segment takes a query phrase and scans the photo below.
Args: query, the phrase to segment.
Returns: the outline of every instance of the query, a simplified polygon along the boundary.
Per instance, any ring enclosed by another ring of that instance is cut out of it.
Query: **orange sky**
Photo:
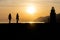
[[[60,13],[60,0],[0,0],[0,22],[8,22],[8,19],[7,18],[9,13],[13,14],[12,15],[12,22],[13,22],[17,21],[15,19],[16,14],[19,13],[20,19],[19,23],[20,22],[26,22],[34,20],[39,17],[46,16],[48,16],[50,12],[52,6],[54,6],[56,11],[56,13]],[[33,15],[32,13],[32,15],[26,12],[26,8],[30,5],[31,5],[35,7],[36,11]]]

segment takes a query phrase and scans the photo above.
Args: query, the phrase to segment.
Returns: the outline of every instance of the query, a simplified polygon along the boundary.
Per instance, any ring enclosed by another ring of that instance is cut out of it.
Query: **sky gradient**
[[[57,14],[60,13],[60,0],[0,0],[0,22],[8,22],[8,14],[11,13],[12,15],[12,22],[15,22],[16,20],[16,14],[19,13],[20,19],[19,23],[20,22],[25,22],[32,21],[39,17],[41,17],[48,16],[50,12],[52,6],[54,6]],[[34,15],[31,15],[26,12],[26,8],[31,5],[34,6],[36,10],[36,11]]]

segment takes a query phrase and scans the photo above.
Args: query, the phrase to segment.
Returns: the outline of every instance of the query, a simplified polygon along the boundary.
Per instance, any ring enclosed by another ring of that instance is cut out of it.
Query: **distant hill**
[[[40,17],[33,21],[38,22],[48,22],[49,18],[49,16],[45,16],[47,17]]]
[[[57,23],[60,23],[60,14],[57,14],[56,17]]]
[[[45,16],[47,17],[40,17],[34,20],[36,22],[42,22],[49,23],[50,20],[50,16]],[[56,19],[57,23],[60,23],[60,14],[56,14]]]

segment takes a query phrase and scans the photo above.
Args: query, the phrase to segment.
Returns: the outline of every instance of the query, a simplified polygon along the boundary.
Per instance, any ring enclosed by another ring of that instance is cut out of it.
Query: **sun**
[[[26,11],[27,11],[28,14],[34,14],[35,12],[35,7],[31,6],[28,6]]]

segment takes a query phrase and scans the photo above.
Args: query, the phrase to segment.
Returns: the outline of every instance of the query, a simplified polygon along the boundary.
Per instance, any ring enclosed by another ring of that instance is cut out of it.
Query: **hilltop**
[[[17,23],[12,23],[10,24],[0,24],[0,32],[50,32],[54,31],[52,32],[59,31],[60,29],[59,28],[60,24],[56,25],[58,24],[51,24],[45,23],[47,24],[39,23],[31,23],[33,24],[28,23],[24,24],[24,23],[15,24]],[[57,29],[58,29],[58,30],[57,31]]]

